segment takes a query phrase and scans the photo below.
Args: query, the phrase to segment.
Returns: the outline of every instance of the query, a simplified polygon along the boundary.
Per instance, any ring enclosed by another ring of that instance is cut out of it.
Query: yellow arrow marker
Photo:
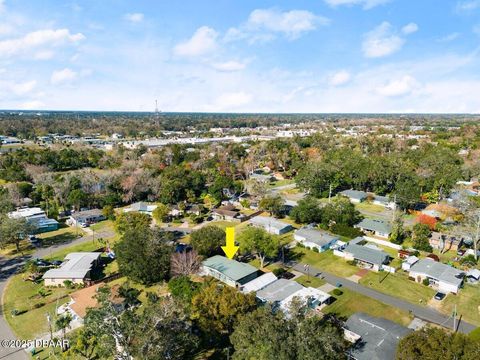
[[[221,247],[227,257],[227,258],[232,259],[240,247],[236,246],[235,247],[234,236],[234,227],[227,227],[226,230],[226,246]]]

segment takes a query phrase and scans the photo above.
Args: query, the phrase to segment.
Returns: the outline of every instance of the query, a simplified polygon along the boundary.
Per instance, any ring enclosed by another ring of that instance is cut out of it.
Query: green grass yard
[[[310,287],[317,288],[327,283],[326,282],[326,281],[322,279],[316,277],[304,275],[303,275],[293,280],[306,287]]]
[[[459,291],[458,295],[448,294],[446,298],[441,303],[440,310],[446,314],[452,314],[452,313],[456,304],[458,314],[462,316],[463,319],[475,325],[480,326],[480,286],[467,284]]]
[[[364,285],[381,292],[410,302],[416,304],[425,306],[428,302],[435,295],[435,290],[422,284],[409,280],[407,275],[405,273],[401,272],[394,274],[383,272],[375,272],[371,271],[360,280],[360,284]]]
[[[357,312],[363,312],[372,316],[385,318],[400,324],[406,326],[410,323],[413,318],[408,312],[393,307],[371,298],[344,288],[340,290],[344,293],[339,296],[332,295],[336,298],[336,301],[322,310],[322,312],[335,314],[338,316],[347,318]]]
[[[355,266],[349,264],[343,259],[334,255],[332,251],[328,251],[321,253],[317,253],[311,250],[303,248],[296,247],[293,251],[294,255],[297,259],[297,261],[308,264],[320,270],[323,270],[342,277],[348,277],[358,272],[359,268]]]

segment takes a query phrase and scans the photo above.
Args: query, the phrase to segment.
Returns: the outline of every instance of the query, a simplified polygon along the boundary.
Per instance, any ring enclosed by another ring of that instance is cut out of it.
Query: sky
[[[0,0],[0,109],[154,111],[156,99],[160,111],[209,112],[363,113],[480,113],[480,0],[297,0],[293,1],[237,0],[184,0],[180,1],[108,0]]]

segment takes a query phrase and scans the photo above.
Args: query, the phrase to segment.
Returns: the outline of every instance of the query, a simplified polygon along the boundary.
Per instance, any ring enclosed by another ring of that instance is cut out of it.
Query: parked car
[[[80,223],[80,227],[84,228],[89,227],[89,224],[87,223]]]
[[[48,261],[43,259],[38,258],[34,260],[36,265],[39,267],[51,267],[52,265],[52,263]]]
[[[446,295],[445,293],[437,292],[434,297],[435,299],[440,301],[444,299]]]
[[[59,260],[55,260],[51,262],[51,266],[52,265],[57,267],[62,265],[63,261]]]

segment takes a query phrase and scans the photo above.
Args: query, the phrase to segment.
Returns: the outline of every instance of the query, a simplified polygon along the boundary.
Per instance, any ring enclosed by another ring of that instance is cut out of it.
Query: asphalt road
[[[333,285],[341,283],[343,287],[361,294],[375,299],[384,303],[413,313],[414,316],[426,321],[452,329],[453,329],[453,318],[447,316],[431,308],[417,305],[377,291],[341,277],[336,276],[330,273],[311,267],[308,272],[305,269],[305,264],[297,263],[293,265],[293,269],[304,274],[308,273],[312,276],[318,277],[323,276],[324,280]],[[467,334],[477,327],[462,320],[457,320],[457,327],[458,331]]]
[[[3,314],[3,293],[9,278],[22,268],[26,261],[31,258],[41,258],[49,255],[57,251],[88,241],[92,241],[92,235],[86,235],[86,236],[67,242],[47,247],[39,247],[32,255],[10,258],[0,257],[0,295],[2,307],[0,305],[0,339],[16,339],[16,338],[5,319],[6,316],[12,316],[9,314]],[[0,346],[0,360],[25,360],[30,358],[22,348],[5,348]],[[107,229],[101,231],[95,232],[95,239],[112,237],[115,233]]]

